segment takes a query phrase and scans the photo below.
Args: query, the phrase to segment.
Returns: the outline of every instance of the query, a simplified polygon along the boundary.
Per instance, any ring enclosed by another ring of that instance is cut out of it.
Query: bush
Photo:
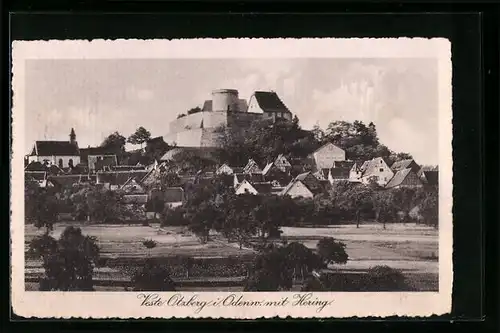
[[[406,283],[404,275],[398,270],[385,266],[375,266],[363,274],[351,273],[327,273],[322,275],[319,279],[310,277],[302,287],[302,291],[334,291],[345,292],[350,291],[365,292],[388,291],[412,291],[411,287]]]
[[[132,278],[132,282],[134,285],[134,291],[175,291],[175,285],[173,281],[170,276],[170,271],[165,265],[161,265],[157,263],[152,260],[147,260],[143,268],[135,272]]]
[[[396,291],[401,290],[407,288],[404,275],[399,270],[386,266],[376,266],[368,269],[367,280],[367,285],[370,286],[371,290],[378,291]]]

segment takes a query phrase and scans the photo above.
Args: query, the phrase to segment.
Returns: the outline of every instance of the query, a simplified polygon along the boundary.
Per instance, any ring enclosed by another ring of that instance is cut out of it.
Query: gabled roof
[[[249,160],[246,166],[244,167],[243,172],[246,173],[261,173],[262,171],[259,166],[253,159],[249,159]]]
[[[24,170],[27,171],[47,171],[48,168],[42,164],[43,163],[37,161],[33,161],[26,166]]]
[[[80,154],[77,143],[76,145],[68,141],[36,141],[35,144],[34,151],[37,156],[79,156]]]
[[[256,100],[260,108],[265,112],[290,112],[286,106],[275,92],[261,91],[256,91],[254,94]]]
[[[312,155],[317,152],[329,146],[332,146],[340,150],[344,151],[343,149],[330,142],[327,142],[327,143],[318,148],[309,155]]]
[[[384,159],[380,157],[376,157],[371,160],[364,163],[361,170],[363,174],[363,177],[369,176],[376,172],[376,170],[382,166],[386,167],[390,170],[392,171],[387,165]]]
[[[323,187],[321,182],[310,172],[304,172],[306,173],[299,174],[295,179],[295,181],[301,181],[313,194],[317,194],[322,192],[324,191],[324,187]]]
[[[306,188],[314,195],[317,194],[309,188],[303,181],[297,179],[293,179],[279,194],[280,195],[286,195],[295,184],[299,183],[303,185]]]
[[[49,176],[48,179],[52,181],[53,184],[61,186],[66,186],[80,183],[82,178],[87,178],[87,175],[83,175],[79,174],[81,175],[65,175]]]
[[[392,164],[391,168],[393,171],[397,171],[411,167],[411,166],[413,162],[415,166],[419,166],[414,161],[413,159],[407,159],[403,160],[397,161]],[[415,170],[417,172],[418,170],[419,169]]]
[[[263,170],[262,173],[264,176],[267,175],[267,174],[271,169],[274,164],[274,162],[271,162],[267,164]]]
[[[397,171],[393,177],[391,179],[386,185],[386,188],[390,188],[401,185],[401,184],[406,178],[410,173],[411,171],[410,167],[405,169]]]
[[[288,160],[283,154],[279,154],[276,158],[274,162],[275,165],[280,166],[291,166],[291,164]]]

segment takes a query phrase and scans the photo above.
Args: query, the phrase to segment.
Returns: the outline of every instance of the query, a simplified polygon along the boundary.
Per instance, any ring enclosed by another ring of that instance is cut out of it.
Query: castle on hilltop
[[[180,147],[216,147],[220,146],[221,128],[242,129],[248,128],[253,121],[264,120],[276,121],[276,119],[281,119],[292,120],[292,114],[276,93],[272,91],[257,91],[252,94],[247,104],[245,100],[239,98],[238,91],[233,89],[220,89],[212,91],[212,99],[205,101],[203,106],[199,112],[195,112],[178,118],[170,123],[169,128],[169,133],[163,137],[168,144],[175,144]]]

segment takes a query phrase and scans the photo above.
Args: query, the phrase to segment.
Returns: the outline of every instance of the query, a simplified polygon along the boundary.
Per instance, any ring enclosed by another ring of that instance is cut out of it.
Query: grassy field
[[[351,271],[364,271],[376,265],[384,265],[401,270],[405,274],[409,276],[419,290],[436,290],[438,282],[438,231],[433,228],[411,224],[388,224],[384,230],[380,224],[364,224],[358,228],[354,225],[323,227],[319,228],[297,227],[284,227],[282,237],[290,242],[298,241],[310,248],[315,248],[318,240],[324,237],[333,237],[345,243],[349,259],[347,265],[335,265],[330,268]],[[228,243],[215,233],[207,244],[201,244],[198,239],[183,227],[171,227],[161,228],[157,225],[146,226],[130,225],[80,225],[71,223],[71,225],[79,226],[85,234],[97,237],[102,257],[106,258],[127,260],[142,259],[148,257],[190,256],[196,258],[212,258],[234,256],[253,256],[254,250],[245,248],[240,249],[237,243]],[[98,272],[99,276],[107,277],[126,278],[120,270],[112,267],[101,267]],[[44,273],[37,260],[27,260],[26,270],[30,274]],[[32,238],[43,232],[28,224],[25,229],[26,248]],[[68,223],[57,223],[52,234],[57,239]],[[150,238],[157,242],[157,247],[148,251],[141,242]]]

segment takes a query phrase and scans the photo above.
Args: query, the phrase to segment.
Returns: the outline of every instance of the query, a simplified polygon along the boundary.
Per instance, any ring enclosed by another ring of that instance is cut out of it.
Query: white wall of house
[[[217,175],[225,174],[227,175],[231,175],[233,174],[233,170],[226,164],[223,164],[216,172]]]
[[[238,195],[248,193],[255,195],[258,194],[258,193],[254,187],[246,180],[243,180],[240,184],[236,189],[235,194]]]
[[[254,95],[253,94],[250,98],[248,106],[247,112],[256,113],[264,113],[264,112],[260,107]]]
[[[320,148],[313,153],[313,155],[316,165],[316,169],[328,169],[333,167],[335,161],[345,161],[345,151],[342,149],[330,143]]]
[[[285,195],[288,195],[293,198],[302,197],[307,198],[311,198],[314,196],[312,192],[300,181],[296,181],[287,192]]]
[[[80,163],[80,156],[77,155],[73,156],[38,156],[34,155],[36,156],[29,156],[28,159],[30,163],[34,161],[42,163],[46,160],[47,160],[52,164],[58,166],[59,166],[59,161],[61,158],[63,167],[68,167],[69,165],[69,161],[72,160],[73,162],[73,166],[75,166]]]
[[[380,186],[384,186],[391,180],[394,175],[394,173],[387,165],[382,159],[377,159],[377,163],[373,162],[373,164],[369,166],[367,172],[362,176],[361,180],[364,184],[368,184],[373,177]]]

